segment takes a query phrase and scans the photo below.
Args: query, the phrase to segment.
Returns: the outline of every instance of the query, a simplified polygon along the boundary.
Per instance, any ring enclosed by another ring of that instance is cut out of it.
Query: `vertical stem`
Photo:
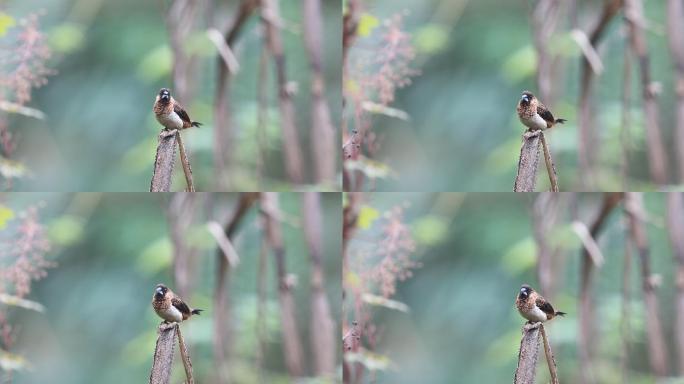
[[[555,359],[551,350],[550,344],[548,340],[544,325],[540,324],[540,329],[543,341],[546,359],[552,381],[552,384],[559,384],[557,373],[557,368]]]
[[[176,135],[179,148],[181,161],[187,185],[186,192],[195,192],[195,188],[194,186],[192,172],[191,168],[183,142],[181,136],[180,130],[177,130]]]

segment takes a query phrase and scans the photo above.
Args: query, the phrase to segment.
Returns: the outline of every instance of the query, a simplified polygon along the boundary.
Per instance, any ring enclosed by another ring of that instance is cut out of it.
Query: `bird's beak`
[[[157,287],[159,288],[156,288],[156,295],[161,296],[163,296],[163,291],[161,287]]]
[[[167,94],[162,94],[161,96],[161,100],[165,100],[165,101],[169,99],[169,95]]]
[[[526,103],[530,102],[529,101],[529,99],[527,95],[522,95],[521,100],[522,101]]]

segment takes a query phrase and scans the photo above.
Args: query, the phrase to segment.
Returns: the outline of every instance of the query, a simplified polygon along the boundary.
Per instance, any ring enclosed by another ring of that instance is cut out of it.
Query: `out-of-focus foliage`
[[[367,346],[371,339],[377,344],[369,351],[346,355],[348,361],[360,361],[377,375],[365,374],[363,382],[394,383],[499,383],[512,382],[516,366],[522,326],[525,321],[515,310],[514,301],[521,284],[526,283],[538,288],[536,267],[537,249],[533,229],[532,206],[537,195],[515,195],[510,193],[467,194],[374,193],[365,195],[363,212],[385,212],[397,206],[405,207],[403,221],[410,227],[417,244],[413,257],[421,262],[411,278],[399,283],[391,302],[364,296],[364,302],[372,304],[373,335],[362,334],[362,346]],[[577,352],[579,275],[582,243],[572,227],[573,211],[583,223],[593,220],[602,202],[602,194],[580,194],[573,204],[560,205],[557,225],[550,230],[547,238],[560,272],[553,277],[557,287],[556,295],[549,297],[555,308],[568,314],[547,324],[553,350],[558,365],[560,382],[578,382],[578,372],[582,369]],[[622,207],[618,207],[608,218],[598,241],[606,263],[595,272],[593,293],[596,303],[598,339],[595,366],[598,383],[622,383],[621,362],[623,343],[621,335],[622,278],[625,255],[625,232]],[[675,262],[663,224],[666,212],[664,194],[645,194],[652,273],[661,279],[656,291],[660,302],[660,316],[666,335],[671,335],[675,310]],[[653,383],[654,379],[649,370],[641,274],[637,253],[633,251],[629,281],[629,355],[625,372],[633,383]],[[350,258],[374,248],[370,241],[383,234],[383,225],[376,224],[358,230],[348,245]],[[537,374],[538,382],[550,382],[542,348]],[[354,306],[347,306],[347,321],[355,320]],[[673,339],[668,338],[668,350],[674,351]],[[345,277],[345,283],[356,281]]]
[[[52,53],[49,65],[57,71],[45,87],[35,91],[30,106],[45,113],[45,118],[39,121],[21,116],[13,117],[7,121],[12,132],[20,133],[13,158],[18,161],[15,166],[0,157],[0,173],[15,180],[12,190],[43,191],[145,191],[149,188],[160,126],[152,114],[152,105],[161,86],[173,89],[172,76],[173,62],[166,17],[171,1],[37,0],[9,0],[0,14],[0,38],[19,28],[17,20],[39,10],[41,29],[47,36]],[[195,80],[189,85],[191,97],[180,101],[193,119],[204,123],[202,128],[184,131],[184,141],[190,157],[197,189],[207,191],[215,187],[213,106],[217,80],[217,50],[205,34],[207,23],[223,32],[238,11],[239,5],[236,1],[201,2],[201,8],[210,3],[216,7],[213,11],[197,10],[194,30],[182,44],[187,54],[192,55]],[[257,92],[262,51],[262,36],[258,12],[246,24],[233,50],[240,64],[240,70],[231,80],[229,117],[232,125],[232,147],[229,186],[231,190],[256,190],[258,179]],[[287,76],[292,89],[299,89],[295,95],[296,121],[305,161],[309,159],[311,69],[304,45],[301,2],[282,1],[280,7]],[[261,190],[291,189],[284,172],[274,63],[268,61],[265,74],[267,100]],[[341,106],[341,50],[340,46],[341,22],[339,3],[323,1],[323,18],[322,56],[327,99],[333,121],[339,121]],[[182,191],[185,182],[178,161],[172,188]],[[314,174],[312,162],[306,161],[308,175]]]
[[[6,351],[0,348],[0,379],[9,370],[15,370],[12,383],[135,383],[148,381],[160,319],[153,311],[150,304],[155,284],[163,282],[173,288],[172,246],[166,209],[170,196],[155,194],[3,194],[0,215],[9,208],[18,217],[6,219],[10,229],[25,208],[41,202],[41,219],[53,248],[46,258],[58,263],[42,281],[34,282],[30,294],[21,301],[6,295],[0,295],[0,311],[6,311],[9,323],[16,326],[15,344]],[[282,336],[275,266],[272,255],[267,258],[267,286],[264,318],[265,333],[262,377],[256,369],[257,323],[257,276],[262,236],[256,207],[244,219],[233,244],[241,258],[240,264],[230,272],[228,292],[232,346],[228,364],[232,381],[242,383],[257,383],[260,377],[267,382],[282,383],[290,381],[282,354]],[[185,241],[198,248],[192,291],[184,298],[195,307],[203,309],[202,315],[182,324],[184,338],[190,349],[196,382],[209,382],[213,376],[213,296],[216,274],[216,242],[201,221],[186,233]],[[310,344],[309,271],[310,264],[308,250],[300,224],[301,195],[284,193],[280,195],[280,206],[285,218],[282,224],[288,271],[299,283],[292,288],[298,312],[297,323],[305,347]],[[341,318],[340,198],[337,194],[322,194],[324,267],[327,291],[333,319]],[[238,194],[215,194],[201,198],[211,199],[212,210],[199,209],[195,217],[202,218],[206,214],[221,223],[228,219],[238,198]],[[177,349],[172,382],[181,382],[184,375]],[[27,309],[45,308],[42,312]]]
[[[517,118],[515,107],[523,90],[536,91],[536,59],[531,11],[535,1],[469,0],[362,0],[364,15],[359,26],[365,26],[363,20],[389,20],[397,14],[402,14],[403,28],[410,35],[417,54],[414,64],[421,73],[412,79],[412,84],[397,91],[392,107],[405,112],[409,120],[376,115],[372,121],[375,160],[385,163],[397,176],[379,175],[369,189],[387,191],[511,191],[515,177],[523,127]],[[655,188],[649,180],[637,63],[633,60],[631,113],[632,121],[627,144],[621,140],[621,103],[624,66],[624,18],[621,11],[608,26],[599,48],[604,70],[594,83],[595,125],[601,143],[596,157],[595,182],[591,190],[622,190],[621,166],[624,147],[629,152],[629,190],[651,190]],[[549,107],[557,117],[567,118],[568,122],[548,132],[548,139],[558,172],[561,190],[571,190],[578,185],[578,104],[581,50],[571,35],[571,20],[564,13],[548,46],[550,53],[559,59],[553,90],[556,98]],[[664,1],[644,1],[645,15],[653,27],[646,30],[653,80],[663,85],[658,97],[660,122],[665,140],[672,136],[675,115],[672,101],[676,99],[671,58],[667,46],[667,36],[662,33],[666,14]],[[602,2],[579,2],[578,7],[578,28],[586,32],[593,28],[600,13]],[[364,53],[382,37],[376,30],[366,36],[362,32],[352,49]],[[549,189],[542,160],[540,165],[539,190]]]

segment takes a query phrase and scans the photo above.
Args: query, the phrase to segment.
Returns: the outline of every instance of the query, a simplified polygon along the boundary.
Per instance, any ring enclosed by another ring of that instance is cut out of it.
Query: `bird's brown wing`
[[[190,315],[190,309],[187,305],[187,304],[183,302],[180,298],[176,297],[173,297],[171,301],[172,305],[179,310],[182,314],[186,315]]]
[[[183,127],[186,128],[192,126],[192,123],[187,113],[178,103],[174,103],[174,112],[182,119],[183,123]]]
[[[540,102],[537,107],[537,113],[548,123],[553,124],[555,121],[555,119],[551,112],[542,104]]]
[[[540,296],[540,297],[537,298],[535,302],[536,306],[540,308],[545,313],[550,315],[554,315],[555,311],[551,304],[547,302],[544,298]]]

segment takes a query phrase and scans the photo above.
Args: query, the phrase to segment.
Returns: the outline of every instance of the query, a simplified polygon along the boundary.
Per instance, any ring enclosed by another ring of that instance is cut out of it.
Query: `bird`
[[[155,288],[155,292],[153,296],[152,303],[153,308],[158,316],[165,320],[166,323],[174,322],[179,323],[189,318],[193,315],[199,315],[202,310],[200,309],[192,309],[179,297],[176,294],[163,284],[157,284]]]
[[[529,91],[524,91],[517,105],[517,113],[520,120],[530,131],[543,130],[548,129],[559,123],[562,124],[566,122],[566,119],[555,119],[551,112]]]
[[[528,284],[523,284],[516,299],[516,307],[523,318],[528,319],[528,323],[545,322],[552,319],[557,316],[563,316],[567,313],[555,311],[551,304],[548,302],[532,288]]]
[[[183,129],[193,127],[199,127],[203,124],[191,120],[187,113],[183,108],[171,95],[169,89],[165,88],[161,88],[156,98],[153,108],[157,121],[164,126],[166,130],[179,129]]]

